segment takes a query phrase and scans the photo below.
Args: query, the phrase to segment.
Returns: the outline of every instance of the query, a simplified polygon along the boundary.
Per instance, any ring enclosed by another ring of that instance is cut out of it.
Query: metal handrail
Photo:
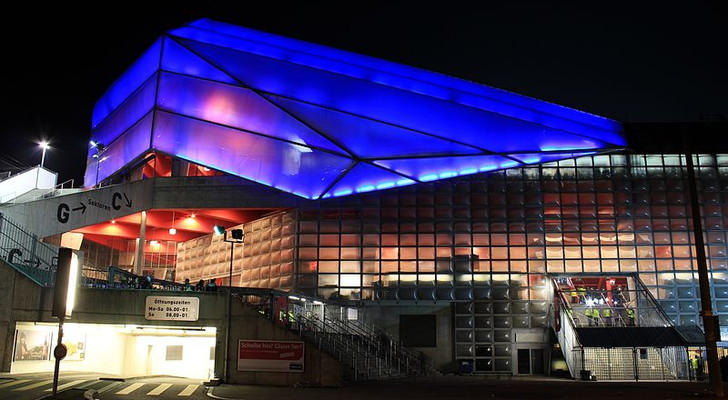
[[[37,283],[42,286],[52,286],[54,283],[55,272],[57,264],[57,260],[58,248],[42,242],[34,235],[27,232],[17,225],[0,214],[0,258],[2,258],[17,269],[33,279]],[[17,261],[17,257],[20,257],[20,262]]]
[[[560,329],[556,332],[558,340],[561,345],[562,353],[572,376],[578,376],[577,372],[583,368],[583,360],[575,359],[575,354],[583,355],[583,348],[575,331],[576,324],[571,313],[565,311],[570,309],[569,308],[562,296],[558,293],[559,289],[556,287],[557,298],[559,302],[560,310],[559,316]],[[551,319],[555,321],[556,316],[552,306],[551,312]]]
[[[640,286],[642,290],[647,296],[652,304],[654,304],[656,309],[664,321],[668,326],[673,326],[672,321],[664,311],[659,305],[659,303],[644,283],[636,273],[633,277],[638,286]]]
[[[378,353],[382,353],[381,347],[383,344],[388,348],[383,350],[384,356],[384,360],[387,368],[401,373],[404,366],[404,372],[408,375],[417,374],[425,374],[431,366],[426,362],[426,358],[423,354],[404,347],[401,341],[393,339],[389,333],[373,325],[368,325],[355,320],[349,320],[343,321],[329,311],[327,320],[333,321],[341,326],[344,332],[355,335],[365,340],[368,347],[375,346]]]

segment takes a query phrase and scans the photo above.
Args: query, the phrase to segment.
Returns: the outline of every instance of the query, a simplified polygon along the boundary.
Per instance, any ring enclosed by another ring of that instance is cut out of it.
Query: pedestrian
[[[635,313],[634,309],[630,308],[627,308],[627,326],[635,326]]]
[[[184,286],[183,284],[184,290],[185,291],[192,291],[193,289],[192,285],[190,283],[189,277],[184,280]]]
[[[585,309],[584,313],[586,318],[588,322],[588,326],[594,326],[595,321],[594,321],[592,309],[593,308],[589,307]]]
[[[208,282],[206,287],[206,291],[211,292],[216,292],[217,290],[217,286],[214,278],[211,278]]]
[[[587,295],[587,290],[585,287],[581,286],[579,287],[577,287],[577,292],[580,298],[580,303],[586,303]]]
[[[610,307],[606,305],[602,312],[602,315],[604,319],[604,322],[605,326],[612,326],[613,319],[612,316],[612,311]]]
[[[721,374],[721,379],[724,381],[728,381],[728,356],[724,355],[720,357],[719,363]]]
[[[692,360],[691,358],[691,368],[693,371],[694,376],[695,380],[700,381],[704,380],[703,379],[703,370],[702,372],[703,366],[702,359],[696,354]]]
[[[195,286],[195,290],[198,291],[205,291],[205,285],[204,280],[200,279],[196,285]]]

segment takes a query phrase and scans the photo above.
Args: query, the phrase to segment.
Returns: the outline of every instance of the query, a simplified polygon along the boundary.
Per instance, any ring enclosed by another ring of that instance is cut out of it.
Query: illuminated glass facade
[[[85,184],[159,177],[232,175],[313,201],[300,200],[301,207],[280,210],[238,226],[246,232],[245,244],[234,247],[211,234],[177,244],[176,280],[220,279],[225,285],[232,271],[232,285],[274,288],[372,310],[383,307],[393,314],[448,314],[445,353],[428,354],[441,363],[469,359],[475,372],[522,372],[513,362],[522,350],[532,360],[545,356],[535,350],[547,349],[554,304],[553,276],[626,277],[647,287],[674,325],[700,325],[696,265],[684,154],[643,146],[630,153],[620,123],[531,98],[389,62],[202,19],[163,35],[108,91],[94,109],[92,139],[105,145],[89,150]],[[703,153],[695,156],[714,306],[723,327],[728,325],[728,153]],[[383,312],[375,311],[362,317],[396,326]],[[517,347],[517,333],[541,348]],[[528,373],[541,373],[535,360]]]
[[[84,183],[90,187],[120,174],[153,151],[266,185],[310,200],[342,196],[604,152],[625,147],[621,124],[601,117],[508,92],[403,65],[208,20],[200,20],[171,31],[154,43],[111,87],[97,103],[92,118],[92,142],[104,144],[89,149]]]
[[[677,154],[615,154],[585,157],[520,168],[317,202],[312,206],[284,212],[273,220],[258,221],[241,226],[255,236],[236,257],[235,282],[243,286],[270,286],[327,299],[350,300],[352,304],[419,305],[453,303],[455,358],[473,358],[478,372],[512,371],[513,329],[547,329],[551,296],[551,274],[603,276],[636,273],[675,325],[700,325],[698,288],[684,156]],[[695,156],[714,304],[722,326],[728,326],[728,261],[726,245],[728,226],[728,154],[702,154]],[[295,247],[292,272],[277,263],[266,276],[259,267],[262,259],[284,261],[280,248]],[[222,267],[228,262],[229,246],[218,249]],[[279,240],[282,231],[297,232],[296,239]],[[281,221],[295,221],[296,229],[292,226]],[[271,243],[258,243],[262,237]]]
[[[545,274],[638,273],[676,324],[697,324],[698,301],[692,245],[693,241],[683,155],[597,155],[593,156],[492,173],[466,180],[458,179],[321,203],[314,208],[300,210],[296,289],[323,297],[339,296],[351,299],[451,300],[493,299],[493,279],[519,288],[503,296],[520,300],[544,300],[540,291]],[[715,288],[716,310],[728,310],[722,299],[728,297],[728,260],[726,256],[726,229],[728,225],[728,155],[698,155],[706,245]]]

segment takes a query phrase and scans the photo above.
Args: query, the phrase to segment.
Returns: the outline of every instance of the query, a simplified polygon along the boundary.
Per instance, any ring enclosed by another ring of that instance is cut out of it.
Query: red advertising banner
[[[292,372],[303,372],[304,368],[305,346],[305,342],[283,341],[245,340],[239,340],[237,370],[242,371]]]

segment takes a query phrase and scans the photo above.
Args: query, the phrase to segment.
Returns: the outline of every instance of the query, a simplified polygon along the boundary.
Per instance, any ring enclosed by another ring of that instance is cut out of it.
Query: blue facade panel
[[[201,20],[172,31],[159,40],[104,95],[94,110],[92,139],[108,144],[109,162],[98,167],[100,180],[115,173],[150,148],[311,199],[351,194],[541,162],[619,149],[626,144],[617,122],[531,98],[407,66],[209,20]],[[153,141],[138,132],[143,128],[128,129],[146,114],[155,120],[150,127]],[[97,150],[90,149],[86,179],[97,175],[93,157]],[[112,152],[112,148],[128,147],[131,137],[145,141],[135,144],[134,151]],[[150,77],[159,70],[159,81]]]

